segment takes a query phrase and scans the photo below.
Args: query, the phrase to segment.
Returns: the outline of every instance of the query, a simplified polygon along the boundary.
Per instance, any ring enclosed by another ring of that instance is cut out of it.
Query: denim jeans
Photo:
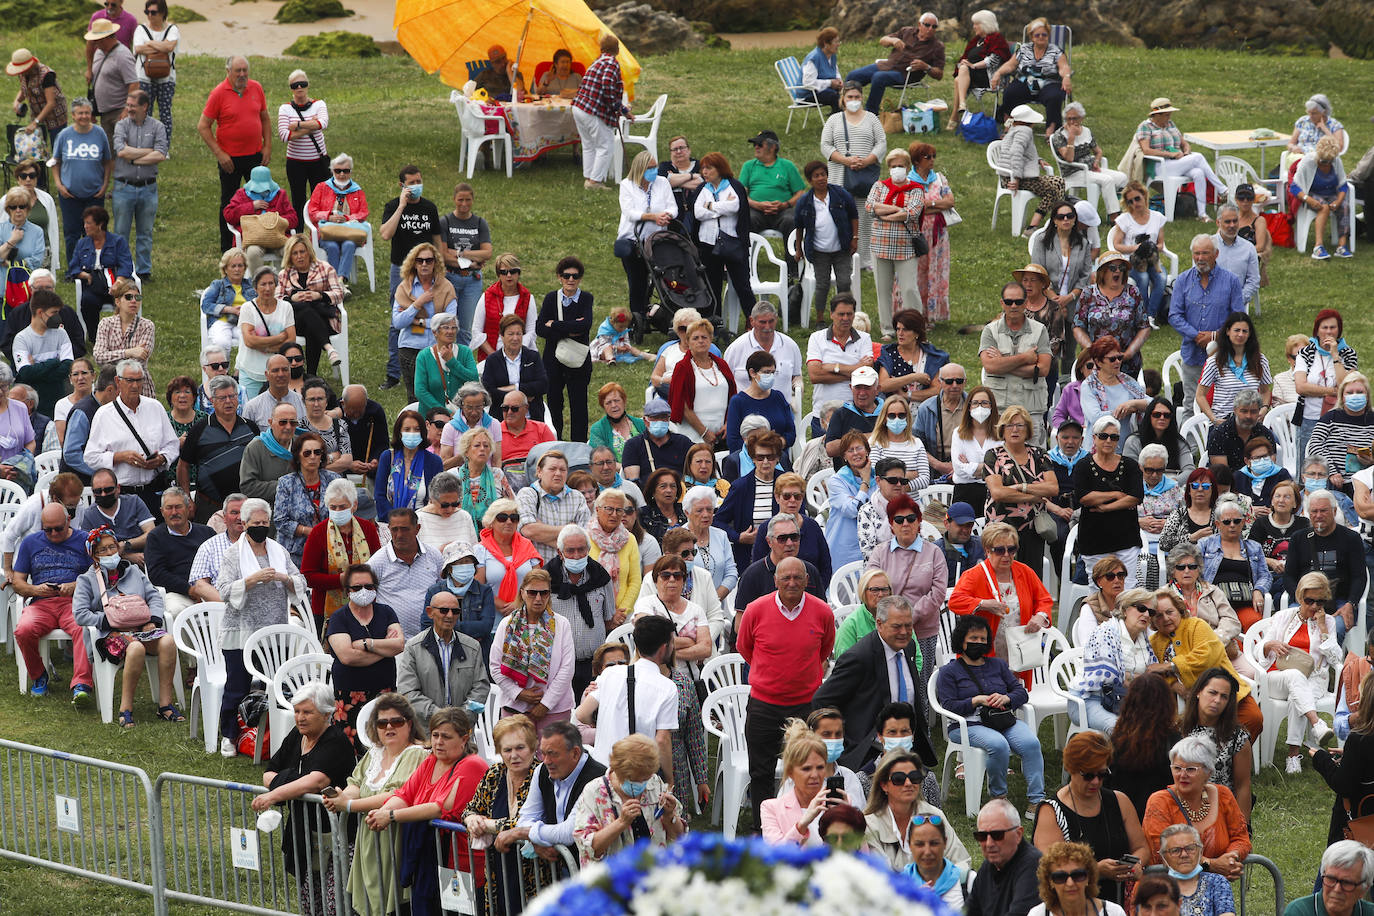
[[[340,241],[321,239],[320,244],[326,255],[326,260],[336,271],[341,278],[351,282],[354,277],[356,244],[352,241]]]
[[[75,197],[69,198],[54,194],[60,209],[66,256],[63,263],[70,264],[77,243],[84,235],[82,212],[88,207],[105,204],[104,198],[90,197]],[[49,227],[49,236],[55,239],[55,227]]]
[[[115,179],[113,186],[112,201],[114,232],[128,240],[135,241],[135,270],[141,277],[152,273],[151,260],[153,233],[153,225],[158,206],[158,191],[156,182],[139,187]],[[136,224],[136,238],[130,235],[130,224]]]
[[[1087,719],[1086,727],[1110,736],[1118,718],[1118,714],[1107,711],[1103,705],[1101,693],[1096,693],[1084,698]],[[1076,725],[1085,724],[1078,722],[1077,705],[1070,704],[1068,712],[1069,719]]]
[[[1130,276],[1146,301],[1146,316],[1161,319],[1158,313],[1165,289],[1165,277],[1160,269],[1155,268],[1147,271],[1130,270]],[[1167,320],[1161,320],[1160,324],[1166,324]],[[1167,315],[1162,318],[1167,319]]]
[[[1003,732],[980,725],[969,724],[968,729],[969,738],[973,745],[987,753],[987,773],[989,794],[994,797],[1007,796],[1007,772],[1011,751],[1021,757],[1023,774],[1027,784],[1027,800],[1030,805],[1038,804],[1044,797],[1044,765],[1041,747],[1036,735],[1026,723],[1018,719],[1011,728]]]
[[[867,110],[875,114],[879,114],[882,98],[887,88],[903,86],[908,76],[904,70],[879,70],[877,64],[871,64],[851,71],[846,77],[846,81],[855,81],[861,84],[871,83],[869,95],[866,105]]]
[[[399,330],[393,326],[388,329],[388,356],[385,374],[387,379],[400,379],[401,373],[398,351]],[[387,308],[389,316],[394,299],[395,292],[400,283],[400,265],[390,264],[389,291]]]
[[[466,275],[450,272],[445,274],[454,287],[457,299],[457,314],[459,325],[457,343],[470,347],[472,340],[471,333],[476,309],[482,298],[483,290],[483,279],[480,272]]]

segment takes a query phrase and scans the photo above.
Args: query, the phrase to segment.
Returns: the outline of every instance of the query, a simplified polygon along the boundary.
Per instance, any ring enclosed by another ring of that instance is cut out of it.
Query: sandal
[[[157,714],[158,718],[164,721],[178,723],[187,721],[185,716],[179,711],[175,705],[170,704],[165,706],[159,707]],[[132,724],[132,720],[130,716],[130,724]]]
[[[131,710],[121,710],[118,715],[117,721],[120,727],[124,729],[129,729],[134,728],[135,724]]]

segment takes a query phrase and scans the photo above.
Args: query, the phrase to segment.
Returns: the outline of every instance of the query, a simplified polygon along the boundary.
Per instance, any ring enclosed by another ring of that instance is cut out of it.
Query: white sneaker
[[[1310,728],[1313,745],[1317,747],[1329,747],[1335,743],[1336,739],[1335,733],[1329,725],[1323,720],[1319,719],[1317,724]]]
[[[220,746],[220,754],[226,758],[232,758],[238,755],[237,748],[234,742],[230,739],[226,737],[221,739]]]
[[[1296,775],[1301,773],[1301,755],[1286,757],[1285,771],[1287,775]]]

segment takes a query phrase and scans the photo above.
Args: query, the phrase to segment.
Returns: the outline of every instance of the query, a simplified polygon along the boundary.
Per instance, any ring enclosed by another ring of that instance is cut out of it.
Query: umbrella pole
[[[524,101],[515,97],[516,85],[516,79],[522,79],[520,67],[522,62],[523,50],[533,18],[533,5],[531,4],[517,48],[517,52],[512,79],[512,100],[517,101]],[[527,98],[532,92],[531,87],[526,83],[524,94]]]

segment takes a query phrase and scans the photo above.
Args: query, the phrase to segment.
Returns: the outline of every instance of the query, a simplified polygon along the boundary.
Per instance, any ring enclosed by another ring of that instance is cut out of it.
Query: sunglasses
[[[517,276],[521,274],[521,268],[509,268],[507,269],[499,269],[498,274],[502,276]]]
[[[920,521],[920,516],[916,514],[905,514],[903,515],[895,515],[892,520],[896,524],[902,525],[900,524],[916,523]]]
[[[442,502],[438,504],[440,508],[445,509],[452,509],[457,508],[461,506],[461,502],[452,502],[450,503]]]
[[[29,209],[26,205],[20,204],[15,205],[8,205],[4,208],[8,211],[20,211]]]
[[[504,523],[513,522],[518,522],[519,518],[518,513],[498,513],[493,520]]]
[[[551,594],[551,590],[547,589],[525,588],[525,594],[531,597],[546,597]]]
[[[658,574],[657,578],[659,578],[669,581],[685,580],[685,575],[683,572],[675,570],[666,570],[663,572]]]
[[[1087,880],[1088,872],[1084,867],[1071,870],[1057,870],[1050,873],[1049,877],[1054,884],[1062,885],[1071,879],[1076,883],[1082,884]]]
[[[301,457],[319,457],[323,455],[323,451],[319,449],[307,449],[301,451]]]
[[[205,367],[218,371],[222,371],[227,370],[229,363],[226,361],[207,363]]]
[[[762,461],[777,461],[780,456],[776,453],[761,453],[755,455],[754,459],[756,463]]]
[[[349,585],[346,590],[350,593],[354,593],[367,590],[374,589],[377,587],[375,583],[370,584]]]
[[[1301,599],[1302,606],[1317,607],[1324,606],[1326,602],[1325,599],[1305,596]]]
[[[789,533],[785,534],[772,535],[773,539],[783,543],[795,542],[799,542],[801,536],[800,533]]]
[[[1199,569],[1199,564],[1195,563],[1179,563],[1174,566],[1175,570],[1191,571]]]
[[[878,478],[892,486],[902,486],[906,484],[906,478],[894,475]]]
[[[415,263],[420,264],[431,264],[435,262],[436,258],[432,256],[430,257],[415,257]]]
[[[566,280],[579,280],[583,274],[575,272],[565,272],[560,274],[560,278]]]
[[[895,786],[902,786],[908,783],[915,785],[920,784],[921,778],[915,770],[909,771],[893,771],[888,774],[888,781]],[[939,824],[940,822],[938,818],[933,823]]]
[[[888,419],[907,419],[908,414],[904,413],[889,412]]]
[[[1191,489],[1201,491],[1209,491],[1212,487],[1212,483],[1205,481],[1195,481],[1189,484]]]
[[[288,363],[303,363],[304,359],[303,355],[294,355],[292,356],[286,356]]]
[[[946,378],[942,380],[945,384],[951,386],[966,384],[966,378],[962,377],[957,378]]]
[[[407,719],[403,717],[389,717],[385,719],[379,718],[375,720],[375,724],[378,729],[383,729],[398,728],[407,723]]]
[[[1055,214],[1054,219],[1058,221],[1071,220],[1076,220],[1076,212],[1067,212],[1065,213]]]
[[[1002,302],[1006,305],[1024,305],[1027,299],[1023,298],[1007,298],[1003,297]]]
[[[1110,580],[1108,581],[1123,580],[1126,578],[1126,572],[1123,570],[1116,571],[1105,573],[1098,578],[1101,580]]]
[[[135,293],[127,293],[121,296],[122,299],[132,301],[142,301],[142,295]]]
[[[1151,418],[1160,419],[1168,419],[1173,416],[1172,412],[1166,411],[1155,411],[1150,414]]]
[[[1094,437],[1099,440],[1116,442],[1120,440],[1120,434],[1104,433],[1099,433]]]
[[[1014,546],[1008,545],[1000,545],[995,547],[990,548],[989,552],[999,556],[1003,556],[1014,555],[1018,549]]]
[[[1244,519],[1233,519],[1228,519],[1220,520],[1219,524],[1227,526],[1239,526],[1244,524]]]
[[[1111,362],[1121,362],[1125,359],[1123,354],[1116,354],[1104,357],[1105,360]]]
[[[460,614],[460,609],[455,607],[438,607],[430,605],[428,609],[434,613],[444,616],[455,616]]]
[[[1144,201],[1145,198],[1139,195],[1135,195],[1133,196],[1124,198],[1124,202],[1129,205],[1135,203]]]
[[[335,168],[332,170],[334,174],[351,174],[352,170],[351,168]]]
[[[1001,842],[1008,833],[1016,829],[1016,827],[990,830],[974,830],[973,834],[975,841],[980,843],[990,839],[995,842]]]
[[[108,487],[104,488],[93,488],[92,491],[94,496],[110,495],[116,493],[117,489],[116,487]]]
[[[15,174],[17,178],[23,180],[36,180],[38,176],[37,172],[24,172]]]
[[[878,594],[891,594],[892,590],[889,586],[871,585],[866,588],[866,591]]]
[[[1080,775],[1085,781],[1104,780],[1111,775],[1111,770],[1109,768],[1099,771],[1089,771],[1080,773]]]
[[[42,527],[42,532],[50,534],[59,534],[67,530],[67,526],[66,525],[58,527]]]
[[[507,413],[520,411],[524,405],[502,405],[502,411]]]
[[[297,81],[289,83],[289,88],[294,89],[292,90],[307,88],[309,85],[308,81]]]

